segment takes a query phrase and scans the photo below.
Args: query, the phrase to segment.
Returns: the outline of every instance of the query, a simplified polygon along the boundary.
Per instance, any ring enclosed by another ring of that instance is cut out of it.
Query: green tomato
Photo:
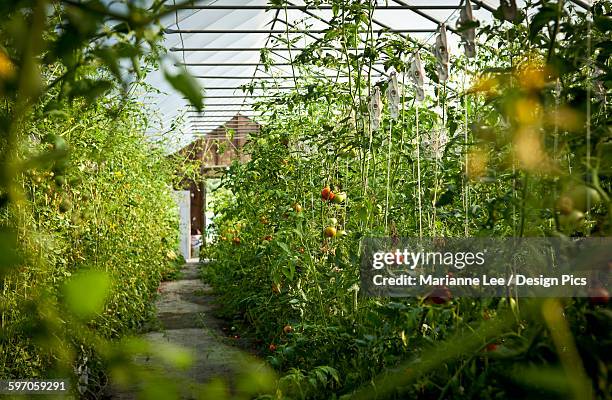
[[[343,203],[346,199],[347,197],[346,193],[342,192],[338,193],[336,193],[335,196],[332,201],[333,201],[333,203],[339,204]]]
[[[571,213],[565,214],[561,214],[558,218],[560,226],[565,230],[569,231],[573,231],[580,227],[584,219],[584,213],[575,209],[570,212]]]
[[[571,199],[574,209],[582,212],[586,212],[595,207],[601,203],[601,197],[598,191],[591,186],[583,185],[577,185],[572,187],[566,192],[566,196]]]

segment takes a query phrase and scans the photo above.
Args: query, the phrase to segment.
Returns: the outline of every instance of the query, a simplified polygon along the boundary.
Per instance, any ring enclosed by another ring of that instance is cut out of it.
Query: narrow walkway
[[[233,388],[237,374],[244,372],[244,367],[265,368],[242,351],[225,343],[226,339],[222,333],[223,322],[213,315],[214,305],[213,289],[199,278],[198,262],[187,262],[181,271],[180,279],[162,283],[160,287],[161,297],[156,301],[157,317],[162,329],[143,334],[143,339],[150,343],[153,351],[167,345],[180,347],[189,355],[192,361],[187,369],[171,369],[164,367],[162,373],[165,378],[169,378],[176,382],[185,382],[188,386],[182,386],[183,398],[193,398],[192,384],[204,384],[217,377]],[[139,364],[152,371],[158,371],[163,363],[155,353],[137,360]],[[135,399],[135,389],[128,392],[114,393],[112,399]]]

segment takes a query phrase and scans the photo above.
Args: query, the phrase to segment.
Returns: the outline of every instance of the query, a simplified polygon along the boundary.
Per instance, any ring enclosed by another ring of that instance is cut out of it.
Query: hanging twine
[[[419,105],[416,106],[415,117],[416,143],[417,172],[418,205],[419,219],[419,238],[423,237],[422,223],[423,217],[421,179],[421,166],[420,145],[419,122]]]
[[[413,58],[410,69],[410,75],[415,91],[415,99],[417,102],[415,109],[415,123],[416,145],[417,173],[417,190],[418,212],[419,238],[423,237],[422,223],[423,217],[422,199],[421,178],[421,157],[420,150],[421,144],[419,128],[419,107],[418,102],[424,101],[424,70],[418,52],[415,52]]]
[[[586,14],[587,26],[587,63],[586,95],[587,99],[586,106],[586,162],[587,172],[591,169],[591,116],[592,68],[592,59],[591,55],[592,49],[591,33],[592,17],[592,9],[589,7]],[[587,195],[587,209],[590,209],[591,203],[590,205],[591,199]]]
[[[396,69],[391,69],[386,94],[390,112],[390,123],[388,141],[387,166],[386,189],[385,216],[385,231],[389,230],[388,229],[389,200],[390,188],[391,155],[392,145],[392,137],[393,121],[399,117],[399,104],[400,100]]]

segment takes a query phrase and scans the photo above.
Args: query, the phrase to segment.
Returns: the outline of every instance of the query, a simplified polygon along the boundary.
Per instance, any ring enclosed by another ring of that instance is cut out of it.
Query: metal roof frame
[[[287,0],[285,5],[255,4],[222,4],[224,0],[216,0],[213,4],[183,5],[177,9],[194,11],[183,19],[206,14],[210,24],[180,27],[177,10],[175,23],[166,27],[163,31],[169,35],[180,35],[181,42],[169,45],[169,51],[182,53],[183,60],[174,64],[178,68],[199,67],[237,69],[228,74],[224,69],[205,70],[203,74],[193,74],[197,79],[206,80],[248,81],[250,83],[205,86],[213,95],[205,95],[205,109],[198,113],[190,105],[186,105],[188,122],[197,123],[229,122],[220,120],[205,120],[211,117],[216,118],[231,117],[244,113],[260,113],[266,110],[252,110],[253,103],[260,99],[272,98],[291,92],[280,92],[275,95],[254,93],[248,88],[256,82],[279,81],[280,86],[260,87],[256,84],[253,91],[272,90],[297,90],[305,77],[285,67],[293,67],[294,53],[309,49],[310,40],[287,42],[298,34],[317,40],[329,31],[331,14],[332,6],[328,4],[313,6],[294,3],[305,0]],[[384,11],[372,18],[372,33],[391,33],[416,45],[418,49],[432,50],[428,45],[443,22],[451,33],[459,35],[456,29],[448,23],[464,5],[466,0],[449,0],[444,4],[437,4],[433,1],[421,5],[409,4],[409,0],[374,0],[376,11]],[[273,76],[273,72],[261,68],[261,60],[254,62],[255,56],[239,57],[239,53],[251,54],[264,50],[270,51],[271,66],[278,70],[279,76]],[[402,24],[386,15],[396,15],[400,12],[406,12],[416,16],[434,27]],[[255,14],[260,22],[254,25],[243,23],[254,18],[239,12],[244,10],[261,11],[272,11],[274,15],[269,22],[261,24],[268,19],[261,13]],[[237,36],[235,41],[218,39],[226,34],[235,35],[267,35],[264,45],[257,39],[249,41]],[[373,80],[386,77],[383,60],[377,60],[370,68],[377,75],[369,75]],[[475,10],[481,9],[489,13],[496,11],[495,6],[485,0],[470,0]],[[219,19],[235,14],[240,17],[231,17],[242,22],[233,25],[217,24],[215,20],[218,11]],[[349,78],[346,74],[340,75],[330,74],[328,69],[320,67],[320,75],[307,75],[316,78]],[[360,34],[358,44],[352,51],[364,51],[370,43]],[[592,6],[583,0],[568,0],[573,4],[586,10]],[[411,37],[413,33],[432,34],[423,41],[418,41]],[[302,20],[298,14],[308,18],[305,25],[297,26],[289,21]],[[346,50],[341,47],[329,46],[321,50],[334,52]],[[224,102],[220,103],[208,102],[217,99],[235,99],[240,101],[234,103]],[[236,72],[247,67],[254,67],[252,75]],[[193,60],[187,59],[187,53],[206,53],[206,58],[193,54]],[[219,53],[219,56],[208,57],[208,53]],[[184,43],[184,35],[191,39],[189,43]],[[284,18],[279,18],[281,10],[286,12]],[[281,22],[287,29],[276,27]],[[271,39],[275,39],[279,42],[270,45]],[[203,42],[197,38],[212,38]],[[286,80],[294,80],[294,86]],[[227,95],[222,91],[234,91]],[[210,13],[215,16],[211,21]],[[219,107],[231,107],[226,110]],[[447,88],[453,93],[454,88]]]
[[[178,6],[177,9],[184,10],[266,10],[296,10],[303,11],[308,9],[317,10],[332,10],[333,7],[329,5],[320,5],[313,7],[306,5],[295,5],[290,3],[287,5],[282,6],[266,5],[219,5],[215,4],[207,5],[186,5]],[[460,9],[461,5],[401,5],[397,6],[380,4],[375,6],[376,9],[385,10],[411,10],[416,9],[439,10],[451,10]]]

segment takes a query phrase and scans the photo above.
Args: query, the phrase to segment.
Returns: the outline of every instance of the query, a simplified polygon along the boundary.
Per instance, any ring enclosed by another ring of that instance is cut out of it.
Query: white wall
[[[191,232],[190,209],[191,200],[189,191],[174,191],[174,195],[178,208],[180,226],[179,233],[179,251],[187,261],[191,258]]]

